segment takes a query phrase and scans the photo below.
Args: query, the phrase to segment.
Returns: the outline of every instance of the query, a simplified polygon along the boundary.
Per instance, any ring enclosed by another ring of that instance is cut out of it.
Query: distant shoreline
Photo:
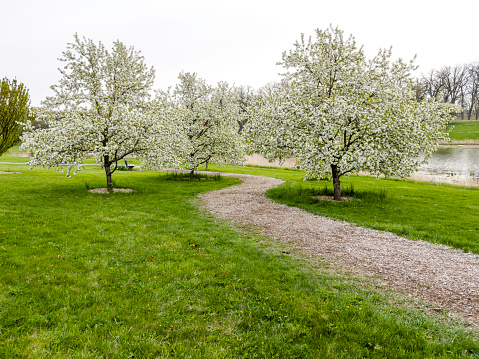
[[[451,146],[479,146],[479,140],[452,140],[450,141],[441,141],[437,144],[440,146],[446,146],[444,147]]]

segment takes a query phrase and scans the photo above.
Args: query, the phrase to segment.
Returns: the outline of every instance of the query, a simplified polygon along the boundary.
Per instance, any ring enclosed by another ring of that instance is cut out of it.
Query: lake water
[[[455,145],[453,146],[440,146],[436,152],[432,156],[427,164],[421,166],[418,170],[409,177],[414,180],[440,182],[474,186],[479,187],[479,146],[469,145]],[[246,164],[250,165],[265,166],[280,166],[279,162],[270,163],[265,159],[257,154],[248,157]],[[296,164],[296,160],[292,157],[281,166],[286,167],[291,167]]]
[[[467,181],[479,183],[479,146],[459,145],[454,146],[440,146],[436,152],[432,155],[427,164],[421,166],[417,171],[417,175],[435,177],[435,180],[444,180],[447,182],[462,182]]]

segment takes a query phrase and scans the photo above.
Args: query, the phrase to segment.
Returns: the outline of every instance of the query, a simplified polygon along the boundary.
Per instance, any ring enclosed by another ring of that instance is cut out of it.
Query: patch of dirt
[[[319,200],[328,201],[334,201],[334,197],[332,196],[314,196],[311,198],[321,199]],[[346,197],[342,196],[340,200],[342,202],[349,202],[355,200],[355,199],[355,198],[351,197]],[[360,201],[360,199],[357,199],[356,200]]]
[[[18,172],[4,171],[0,171],[0,174],[20,174],[23,172]]]
[[[94,193],[98,193],[105,194],[109,193],[107,189],[108,188],[98,188],[96,189],[90,189],[89,192]],[[118,188],[114,188],[113,191],[114,192],[130,193],[134,191],[131,189]]]
[[[29,157],[29,154],[24,152],[18,152],[10,151],[6,153],[7,156],[20,157]]]

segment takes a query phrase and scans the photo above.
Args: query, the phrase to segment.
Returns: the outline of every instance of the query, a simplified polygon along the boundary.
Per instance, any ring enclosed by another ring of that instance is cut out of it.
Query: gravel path
[[[264,192],[284,182],[273,178],[235,174],[223,174],[241,179],[243,184],[201,195],[205,206],[215,216],[238,223],[243,223],[261,227],[265,234],[271,235],[283,241],[292,242],[294,246],[301,248],[308,255],[319,256],[332,264],[347,267],[372,277],[376,280],[395,289],[403,290],[434,305],[438,308],[447,308],[453,314],[466,318],[474,325],[479,324],[479,257],[471,253],[466,253],[446,246],[433,244],[423,241],[409,240],[390,233],[359,227],[346,223],[310,214],[297,208],[288,207],[265,198]]]

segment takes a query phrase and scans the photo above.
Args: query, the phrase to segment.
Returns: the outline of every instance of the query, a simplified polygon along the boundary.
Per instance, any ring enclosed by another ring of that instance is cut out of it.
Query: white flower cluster
[[[144,167],[155,168],[168,165],[179,166],[183,157],[181,153],[187,142],[177,119],[177,112],[165,105],[150,103],[149,96],[154,77],[154,70],[146,67],[141,56],[132,48],[127,48],[120,42],[115,42],[112,51],[108,52],[101,43],[97,45],[90,40],[82,39],[75,35],[75,42],[69,45],[61,60],[66,63],[64,69],[60,70],[63,76],[58,85],[52,87],[56,95],[46,99],[39,115],[49,126],[45,129],[28,128],[22,138],[22,148],[29,151],[31,156],[29,163],[31,167],[38,165],[59,168],[65,166],[70,170],[81,171],[82,157],[93,156],[104,166],[107,179],[107,188],[112,188],[111,174],[115,171],[117,162],[131,155],[136,155],[145,159]]]
[[[171,96],[163,93],[161,98],[168,98],[167,102],[177,110],[179,123],[188,143],[188,151],[184,151],[183,166],[192,172],[205,163],[220,163],[240,164],[245,161],[245,146],[242,138],[238,133],[238,124],[242,116],[238,99],[238,93],[235,89],[224,82],[219,82],[216,87],[212,87],[194,73],[180,73],[179,78],[180,82],[175,88]]]
[[[142,169],[156,169],[164,167],[189,168],[192,172],[201,164],[211,162],[241,163],[244,159],[244,144],[238,133],[238,123],[241,119],[237,90],[225,83],[218,83],[217,87],[211,87],[193,74],[187,73],[179,75],[180,83],[171,94],[162,92],[151,102],[149,94],[154,80],[154,70],[146,67],[143,57],[132,48],[128,48],[119,41],[115,42],[112,51],[107,51],[103,45],[75,35],[75,42],[68,45],[67,51],[63,53],[64,68],[60,70],[62,77],[58,85],[52,86],[55,95],[46,99],[38,115],[49,127],[45,129],[27,128],[22,138],[22,148],[30,152],[30,167],[43,166],[60,169],[65,167],[76,172],[82,169],[82,157],[93,156],[105,169],[108,190],[112,189],[111,174],[116,170],[118,161],[132,155],[142,159]]]
[[[450,119],[451,108],[431,100],[416,102],[411,74],[415,68],[411,61],[408,65],[401,60],[392,62],[390,50],[381,50],[376,57],[368,61],[361,48],[357,48],[353,37],[345,39],[341,30],[332,28],[325,31],[316,30],[316,41],[302,37],[293,50],[283,53],[282,64],[288,71],[283,82],[287,84],[273,96],[258,98],[255,113],[255,120],[250,123],[249,133],[260,153],[271,159],[294,155],[310,177],[334,176],[339,186],[339,177],[352,172],[363,171],[390,176],[405,176],[418,167],[420,153],[426,154],[425,161],[433,151],[438,141],[446,139],[447,135],[443,130]]]

